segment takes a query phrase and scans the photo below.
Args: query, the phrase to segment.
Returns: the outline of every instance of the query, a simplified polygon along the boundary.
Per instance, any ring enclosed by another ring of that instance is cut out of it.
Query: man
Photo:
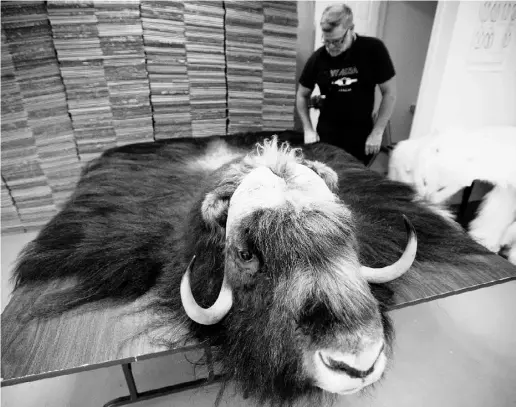
[[[296,106],[303,125],[305,143],[312,143],[320,140],[342,148],[366,164],[380,150],[383,133],[393,111],[396,98],[396,87],[395,70],[388,52],[382,41],[376,38],[356,35],[354,27],[352,10],[344,4],[330,5],[323,12],[320,23],[322,28],[324,45],[313,53],[307,62],[300,77],[296,101]],[[309,115],[309,100],[316,83],[324,97],[316,132],[313,128]],[[376,84],[380,88],[382,99],[376,121],[372,118]]]

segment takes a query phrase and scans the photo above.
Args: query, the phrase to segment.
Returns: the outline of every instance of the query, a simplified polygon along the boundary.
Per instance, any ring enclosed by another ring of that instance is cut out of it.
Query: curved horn
[[[407,245],[402,255],[394,264],[381,268],[372,268],[364,266],[361,267],[361,272],[365,277],[368,282],[375,283],[385,283],[400,277],[402,275],[410,268],[415,258],[417,250],[417,238],[415,229],[405,215],[403,215],[405,225],[407,232],[409,235]]]
[[[190,273],[196,258],[196,256],[194,255],[183,276],[181,281],[180,292],[182,304],[188,317],[199,324],[206,325],[212,325],[217,323],[228,313],[232,306],[233,297],[231,289],[227,283],[226,275],[224,273],[224,277],[221,290],[217,299],[213,305],[209,308],[203,308],[198,305],[191,291],[190,278]]]

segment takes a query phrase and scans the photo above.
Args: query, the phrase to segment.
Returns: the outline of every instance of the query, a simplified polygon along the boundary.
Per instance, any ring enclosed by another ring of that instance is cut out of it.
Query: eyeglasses
[[[349,27],[341,38],[330,40],[324,39],[324,36],[322,36],[322,40],[325,46],[329,46],[338,47],[342,46],[348,33],[350,29]]]

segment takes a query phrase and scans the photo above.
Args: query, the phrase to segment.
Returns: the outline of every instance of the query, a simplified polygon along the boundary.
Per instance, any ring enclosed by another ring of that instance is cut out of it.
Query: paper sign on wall
[[[504,64],[505,60],[516,43],[516,1],[486,1],[478,4],[478,12],[476,16],[475,29],[472,35],[468,58],[469,68],[491,69],[502,68]]]

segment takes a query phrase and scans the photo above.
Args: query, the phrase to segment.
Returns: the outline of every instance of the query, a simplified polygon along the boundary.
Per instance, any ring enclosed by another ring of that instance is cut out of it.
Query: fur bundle
[[[418,139],[412,139],[400,142],[390,156],[388,177],[393,180],[401,181],[413,186],[421,197],[445,208],[448,200],[456,193],[472,184],[476,180],[493,184],[493,189],[484,197],[476,217],[471,223],[469,229],[470,235],[477,241],[493,252],[502,252],[514,264],[516,257],[516,246],[511,231],[516,218],[516,127],[508,126],[490,126],[476,129],[454,128]]]

